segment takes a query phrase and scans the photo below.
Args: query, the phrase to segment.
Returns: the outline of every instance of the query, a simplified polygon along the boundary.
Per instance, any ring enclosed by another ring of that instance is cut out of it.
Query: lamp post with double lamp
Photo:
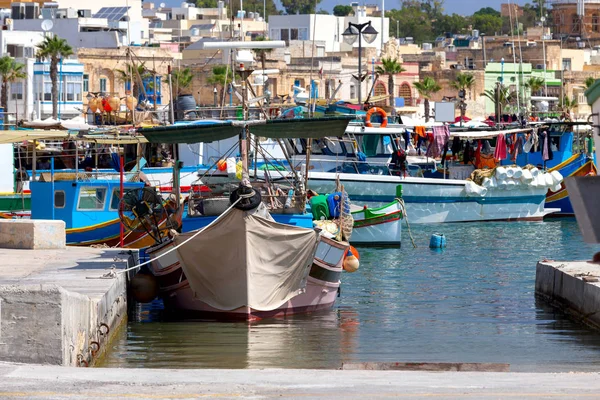
[[[361,87],[362,79],[362,62],[361,58],[362,48],[362,37],[369,44],[373,43],[377,37],[378,33],[372,26],[371,21],[361,24],[355,24],[351,22],[348,23],[348,27],[342,34],[344,42],[352,46],[358,38],[358,106],[362,105]]]

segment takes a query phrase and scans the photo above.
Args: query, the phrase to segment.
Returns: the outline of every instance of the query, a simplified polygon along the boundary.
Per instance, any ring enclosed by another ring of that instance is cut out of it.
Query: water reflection
[[[184,321],[148,322],[162,320],[161,305],[157,302],[150,306],[141,307],[137,315],[138,322],[130,323],[113,344],[112,350],[99,366],[128,367],[179,368],[338,368],[342,363],[354,360],[353,354],[360,323],[357,312],[350,309],[340,309],[317,313],[310,316],[296,316],[285,319],[274,319],[250,323],[205,321]]]
[[[539,259],[587,259],[600,248],[583,244],[575,220],[558,220],[541,223],[513,223],[422,225],[411,227],[419,248],[413,249],[408,240],[402,249],[361,249],[361,267],[356,274],[344,274],[340,300],[336,309],[330,312],[251,324],[239,323],[165,321],[158,304],[141,307],[138,321],[131,322],[113,346],[103,365],[124,367],[231,368],[338,368],[344,362],[410,362],[509,362],[513,371],[547,371],[598,370],[600,359],[600,334],[570,320],[534,297],[535,265]],[[434,232],[446,234],[448,247],[439,253],[428,249],[429,236]]]

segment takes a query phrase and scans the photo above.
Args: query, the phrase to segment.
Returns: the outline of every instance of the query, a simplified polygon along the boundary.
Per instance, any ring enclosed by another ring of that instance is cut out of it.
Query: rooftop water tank
[[[200,35],[200,31],[199,28],[193,28],[190,30],[191,36],[198,36]]]

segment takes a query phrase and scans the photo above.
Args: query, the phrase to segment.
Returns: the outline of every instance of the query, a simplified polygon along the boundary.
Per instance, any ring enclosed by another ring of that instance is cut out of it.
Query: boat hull
[[[593,160],[589,158],[584,154],[579,154],[572,157],[568,160],[550,169],[550,171],[559,171],[563,177],[575,177],[592,176],[597,175],[597,170]],[[549,190],[546,199],[546,206],[560,209],[560,211],[552,215],[555,216],[574,216],[574,211],[570,201],[568,191],[563,180],[559,190],[555,191]]]
[[[397,200],[385,206],[377,209],[370,209],[352,212],[354,220],[351,241],[352,245],[396,246],[400,246],[401,242],[401,230],[402,210],[400,202]]]
[[[146,252],[152,259],[160,257],[149,264],[150,271],[157,279],[159,286],[159,296],[163,301],[165,307],[170,313],[187,318],[201,318],[225,320],[254,320],[275,317],[284,317],[296,314],[313,312],[330,309],[334,306],[339,291],[343,260],[348,248],[348,244],[321,237],[312,264],[304,291],[274,310],[256,310],[249,307],[242,307],[232,310],[219,310],[195,298],[193,291],[186,278],[180,261],[173,249],[174,245],[171,241],[147,249]]]
[[[491,190],[484,196],[468,196],[465,190],[465,181],[458,180],[402,177],[383,175],[339,174],[339,179],[352,201],[374,206],[393,201],[396,196],[396,186],[402,185],[407,216],[411,223],[430,223],[508,220],[541,220],[549,212],[543,208],[547,189],[528,187],[516,190]],[[326,193],[334,191],[336,186],[336,173],[309,172],[309,188],[319,193]]]

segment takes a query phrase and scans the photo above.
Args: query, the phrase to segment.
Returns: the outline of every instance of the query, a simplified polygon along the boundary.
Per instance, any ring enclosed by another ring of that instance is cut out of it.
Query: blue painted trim
[[[83,77],[84,73],[83,71],[79,72],[63,71],[58,73],[60,74],[58,75],[79,75]],[[50,72],[48,71],[33,71],[33,74],[36,75],[50,75]]]
[[[543,202],[545,198],[545,195],[541,195],[537,196],[505,197],[482,197],[484,198],[468,197],[434,196],[403,196],[404,202],[409,203],[469,203],[469,202],[488,205],[495,204],[502,204],[539,203]],[[394,200],[395,196],[391,195],[355,195],[351,195],[352,201],[359,202],[389,202]]]
[[[83,103],[81,102],[76,101],[60,102],[59,100],[58,104],[68,104],[83,105]],[[42,101],[39,103],[43,104],[47,104],[51,105],[52,103],[52,101]]]

